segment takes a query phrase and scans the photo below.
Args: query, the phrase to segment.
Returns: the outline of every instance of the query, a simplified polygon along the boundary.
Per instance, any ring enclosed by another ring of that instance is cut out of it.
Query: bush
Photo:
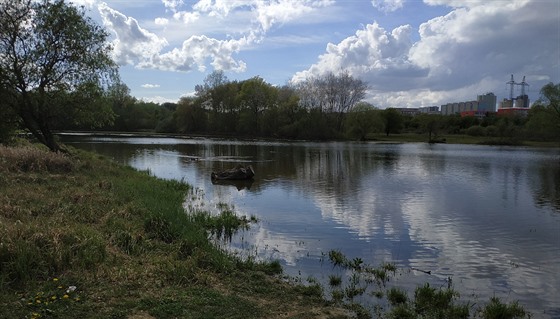
[[[486,129],[478,125],[475,126],[473,126],[469,127],[466,131],[466,134],[472,136],[484,136],[486,133]]]
[[[406,303],[408,299],[407,296],[406,292],[398,288],[393,287],[388,291],[387,296],[388,300],[392,306],[396,306],[397,305]]]
[[[489,136],[495,137],[499,135],[499,131],[497,126],[493,125],[491,125],[486,127],[486,135]]]
[[[485,319],[508,319],[525,318],[527,315],[523,308],[516,302],[509,304],[504,304],[498,299],[500,298],[492,297],[489,304],[484,307],[482,311],[482,317]]]

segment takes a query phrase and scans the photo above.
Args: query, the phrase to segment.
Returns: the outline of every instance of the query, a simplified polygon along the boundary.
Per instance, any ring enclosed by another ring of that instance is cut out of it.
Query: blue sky
[[[476,99],[476,95],[493,92],[500,100],[509,96],[509,89],[506,84],[512,73],[518,83],[525,75],[531,100],[538,98],[540,87],[549,82],[560,83],[560,0],[347,0],[160,0],[123,1],[73,0],[77,4],[85,6],[92,18],[109,30],[114,47],[114,58],[119,63],[121,77],[136,98],[158,102],[176,102],[181,96],[193,94],[195,85],[201,84],[206,76],[214,70],[223,70],[230,80],[244,80],[258,75],[273,85],[281,85],[330,72],[348,71],[351,75],[368,83],[369,87],[366,100],[379,108],[428,106]],[[516,86],[515,93],[520,93],[520,86]]]

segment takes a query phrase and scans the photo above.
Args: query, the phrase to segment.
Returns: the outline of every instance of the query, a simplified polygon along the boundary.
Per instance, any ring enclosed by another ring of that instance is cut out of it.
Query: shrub
[[[486,133],[486,129],[481,126],[475,125],[477,126],[473,126],[469,127],[466,131],[466,134],[472,136],[484,136]]]
[[[485,319],[508,319],[525,318],[527,315],[523,308],[516,302],[509,304],[505,304],[500,301],[499,298],[492,297],[489,303],[483,308],[482,313],[482,317]]]
[[[398,288],[393,287],[387,292],[387,296],[388,300],[392,306],[395,306],[401,304],[405,304],[408,300],[406,292]]]

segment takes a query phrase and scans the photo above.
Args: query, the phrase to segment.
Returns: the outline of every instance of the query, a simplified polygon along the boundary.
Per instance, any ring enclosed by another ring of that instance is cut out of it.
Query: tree
[[[110,46],[106,41],[109,34],[85,15],[84,9],[75,7],[66,3],[62,0],[43,0],[38,2],[29,0],[0,1],[0,84],[10,95],[7,105],[20,117],[23,124],[39,141],[54,151],[59,151],[60,147],[54,138],[52,130],[59,116],[71,112],[73,117],[82,125],[87,123],[96,126],[100,126],[111,120],[110,107],[100,104],[101,90],[117,79],[117,67],[110,57]]]
[[[525,127],[531,136],[546,139],[560,139],[560,84],[547,83],[541,90],[541,96],[535,103],[529,113],[529,117]]]
[[[361,140],[365,140],[368,134],[383,131],[384,127],[383,119],[381,117],[381,111],[377,110],[374,106],[366,102],[360,102],[354,107],[352,111],[347,114],[345,125],[348,136]]]
[[[334,125],[337,131],[341,132],[345,114],[351,111],[354,106],[364,98],[367,87],[366,83],[359,79],[354,78],[347,72],[342,72],[337,75],[331,72],[318,77],[311,77],[298,85],[298,90],[300,95],[301,103],[309,109],[318,109],[328,115],[334,115],[335,122]]]
[[[256,134],[260,132],[261,126],[261,117],[264,112],[274,106],[277,100],[278,92],[276,88],[266,82],[260,77],[257,76],[242,82],[240,91],[238,95],[243,111],[242,116],[240,119],[240,130],[244,132]]]
[[[403,126],[403,118],[402,114],[393,108],[389,108],[384,110],[382,114],[384,119],[385,129],[386,136],[389,136],[390,133],[399,133]]]
[[[441,115],[431,114],[421,114],[416,117],[422,132],[428,133],[428,142],[433,142],[436,138],[439,132],[439,130],[442,126],[443,120]]]

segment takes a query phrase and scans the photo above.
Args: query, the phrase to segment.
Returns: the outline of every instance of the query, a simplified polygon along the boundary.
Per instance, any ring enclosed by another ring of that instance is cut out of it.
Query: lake
[[[496,296],[505,301],[518,301],[537,318],[560,318],[560,149],[410,143],[398,144],[339,142],[296,142],[195,138],[173,138],[114,136],[62,135],[62,142],[107,156],[117,161],[151,173],[160,178],[183,180],[201,191],[209,210],[220,202],[233,205],[238,214],[258,217],[259,223],[234,237],[229,249],[266,259],[279,259],[287,274],[305,281],[310,275],[324,283],[336,270],[325,256],[332,250],[339,250],[350,258],[358,257],[374,267],[386,261],[395,263],[400,271],[392,283],[407,288],[411,297],[415,286],[428,282],[435,287],[447,287],[451,277],[453,286],[464,297],[476,301]],[[238,164],[251,164],[257,175],[252,183],[214,185],[209,177],[212,171],[230,168]]]

